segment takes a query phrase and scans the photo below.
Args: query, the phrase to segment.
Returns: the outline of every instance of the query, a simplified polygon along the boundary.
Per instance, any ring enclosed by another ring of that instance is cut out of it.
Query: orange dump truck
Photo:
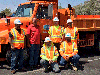
[[[62,18],[62,20],[60,20],[60,25],[65,26],[66,26],[66,21],[69,17],[70,19],[70,14],[69,9],[65,9],[61,11],[61,14],[58,10],[58,0],[32,0],[32,1],[19,4],[17,9],[16,11],[16,15],[13,17],[5,18],[1,18],[0,21],[0,61],[2,61],[6,60],[6,54],[9,54],[10,46],[8,39],[9,35],[9,31],[15,26],[14,24],[14,20],[17,19],[18,19],[24,24],[20,27],[23,28],[25,31],[26,32],[28,25],[30,25],[32,22],[32,18],[37,17],[38,21],[37,23],[41,28],[40,32],[41,32],[42,41],[41,41],[42,43],[45,39],[45,37],[47,37],[49,35],[48,32],[50,26],[54,25],[53,22],[53,18],[56,17]],[[73,16],[72,17],[73,19]]]
[[[58,0],[31,0],[31,1],[29,0],[30,2],[21,3],[18,7],[16,11],[16,15],[14,17],[6,18],[1,18],[0,21],[0,61],[2,61],[6,60],[6,54],[9,54],[10,46],[9,42],[8,41],[9,33],[10,29],[11,29],[15,26],[14,24],[14,20],[16,19],[18,19],[24,24],[20,27],[23,28],[26,32],[28,25],[30,25],[32,22],[32,18],[37,17],[38,21],[37,23],[41,28],[40,32],[41,32],[42,41],[40,42],[43,42],[46,36],[47,37],[49,35],[48,32],[50,26],[54,25],[53,23],[53,19],[54,17],[58,17],[60,21],[59,20],[59,25],[65,27],[66,27],[66,25],[67,19],[71,18],[73,21],[73,26],[74,26],[78,27],[80,35],[80,43],[79,47],[94,46],[94,37],[97,35],[98,31],[96,32],[95,30],[99,30],[98,25],[99,27],[99,18],[100,20],[99,16],[98,18],[93,18],[93,16],[90,17],[92,18],[88,18],[88,17],[85,19],[83,18],[87,16],[82,17],[84,16],[77,16],[75,15],[75,11],[72,7],[72,9],[69,8],[65,9],[59,9],[58,11]],[[85,36],[84,37],[84,38],[81,37]],[[97,26],[97,29],[96,28]],[[87,42],[89,43],[86,43]]]

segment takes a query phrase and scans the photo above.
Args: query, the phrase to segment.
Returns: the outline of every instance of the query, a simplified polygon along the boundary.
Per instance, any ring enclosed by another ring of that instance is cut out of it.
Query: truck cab
[[[58,17],[58,0],[32,0],[32,1],[19,4],[17,9],[16,12],[15,16],[8,18],[1,18],[0,21],[0,61],[2,61],[6,60],[6,55],[7,51],[11,50],[10,49],[10,45],[8,40],[9,36],[9,31],[13,28],[15,27],[14,22],[15,19],[18,19],[24,24],[20,27],[23,28],[25,30],[25,34],[27,34],[27,28],[32,22],[32,18],[36,17],[38,21],[37,24],[38,25],[40,26],[41,30],[40,30],[42,42],[41,40],[42,43],[43,41],[45,38],[45,37],[49,36],[48,31],[50,26],[54,25],[53,23],[53,19],[54,17]],[[9,55],[9,52],[8,53]]]

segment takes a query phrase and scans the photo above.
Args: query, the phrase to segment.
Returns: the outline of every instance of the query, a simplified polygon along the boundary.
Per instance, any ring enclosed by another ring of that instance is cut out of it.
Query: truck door
[[[52,24],[53,20],[52,22],[53,14],[53,5],[48,5],[44,4],[46,5],[39,5],[38,7],[36,16],[38,20],[38,23],[37,23],[40,27],[41,28],[40,33],[41,31],[41,37],[43,41],[45,38],[45,37],[49,36],[48,32],[49,28],[53,23]]]

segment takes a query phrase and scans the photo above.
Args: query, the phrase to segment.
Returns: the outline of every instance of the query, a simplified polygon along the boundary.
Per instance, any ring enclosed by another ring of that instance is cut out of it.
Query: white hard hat
[[[58,21],[60,20],[56,17],[52,20],[54,21]]]
[[[71,37],[71,35],[72,34],[69,33],[65,34],[65,37]]]
[[[48,37],[46,37],[44,42],[48,42],[52,40]]]
[[[22,24],[19,19],[16,19],[14,22],[14,24]]]
[[[69,19],[68,18],[67,23],[72,22],[72,21],[73,20]]]

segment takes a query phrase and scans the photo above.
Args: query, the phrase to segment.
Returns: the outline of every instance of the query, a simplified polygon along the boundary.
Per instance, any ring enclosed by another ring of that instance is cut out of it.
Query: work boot
[[[16,70],[12,70],[11,73],[14,74],[15,74]]]
[[[23,67],[22,69],[18,69],[19,72],[26,71],[27,71],[27,69]]]
[[[41,68],[37,65],[32,66],[37,69]]]
[[[24,71],[28,70],[27,69],[23,67],[21,70]]]
[[[64,67],[67,68],[71,65],[69,61]]]
[[[72,67],[74,71],[77,71],[77,67],[73,66]]]
[[[64,67],[66,70],[68,68],[68,64],[67,63]]]
[[[55,73],[59,73],[60,72],[60,68],[59,70],[55,70]]]
[[[49,72],[49,69],[47,68],[45,68],[44,72],[47,73]]]

